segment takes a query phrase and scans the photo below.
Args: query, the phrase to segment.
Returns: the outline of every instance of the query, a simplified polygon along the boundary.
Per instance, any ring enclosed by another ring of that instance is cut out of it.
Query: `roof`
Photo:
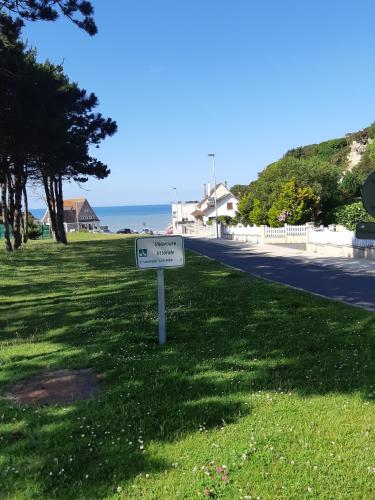
[[[206,201],[213,195],[220,185],[224,185],[222,186],[227,187],[222,183],[217,183],[210,191],[210,193],[203,198],[204,199],[200,201],[199,205],[201,205]]]
[[[84,198],[74,198],[72,199],[68,199],[64,200],[64,207],[72,207],[79,203],[84,203],[86,199]]]
[[[81,222],[92,222],[101,220],[97,216],[92,208],[86,198],[75,198],[71,199],[64,200],[64,223],[77,223],[77,218]],[[47,210],[43,218],[45,221],[49,220],[49,214]],[[82,210],[85,204],[86,206],[85,210]],[[89,213],[87,210],[89,207]],[[78,217],[76,216],[78,211]]]
[[[192,216],[196,217],[200,217],[204,215],[204,211],[198,209],[191,213]]]
[[[64,210],[64,222],[67,223],[76,223],[77,221],[76,210]]]
[[[231,196],[237,199],[236,196],[232,194],[224,183],[220,182],[221,183],[218,183],[211,189],[209,194],[205,196],[203,200],[198,204],[198,207],[201,207],[210,197],[211,199],[214,194],[216,190],[217,191],[220,186],[222,186],[226,189],[227,193],[219,198],[217,198],[217,201],[221,200],[225,197],[227,197]]]
[[[236,198],[230,191],[229,193],[216,199],[218,207],[220,205],[231,198]],[[214,206],[208,206],[202,213],[204,214],[202,215],[207,215],[216,209],[215,208]]]

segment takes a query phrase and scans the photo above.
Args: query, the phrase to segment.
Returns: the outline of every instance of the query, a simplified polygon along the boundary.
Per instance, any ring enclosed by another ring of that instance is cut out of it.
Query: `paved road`
[[[264,247],[258,247],[235,241],[206,239],[186,238],[184,243],[187,248],[223,263],[229,265],[260,277],[272,280],[354,305],[375,311],[375,262],[362,262],[351,259],[317,259],[312,256],[307,256],[303,252],[289,251],[268,245]]]

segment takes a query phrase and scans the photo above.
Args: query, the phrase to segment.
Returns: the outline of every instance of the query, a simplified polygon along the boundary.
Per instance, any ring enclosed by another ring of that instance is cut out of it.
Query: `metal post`
[[[218,221],[217,199],[216,182],[216,176],[215,159],[215,155],[213,158],[213,166],[214,182],[214,186],[215,192],[214,190],[215,209],[216,234],[216,238],[219,238]]]
[[[159,331],[159,345],[164,345],[166,342],[166,335],[165,312],[165,306],[164,283],[164,269],[157,269],[157,278],[158,300],[158,309]]]
[[[212,158],[213,171],[214,181],[214,194],[215,214],[215,220],[216,234],[216,238],[219,238],[218,223],[218,219],[217,202],[216,183],[216,170],[215,159],[215,155],[216,154],[212,153],[207,155]]]
[[[179,211],[178,200],[177,189],[175,186],[173,189],[175,192],[175,198],[176,216],[176,233],[179,232]]]

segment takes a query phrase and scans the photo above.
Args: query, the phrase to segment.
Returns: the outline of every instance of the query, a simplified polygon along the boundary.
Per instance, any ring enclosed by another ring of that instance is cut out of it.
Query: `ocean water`
[[[171,205],[141,205],[137,206],[120,206],[98,207],[92,207],[99,218],[102,226],[108,226],[109,230],[115,232],[120,229],[129,228],[133,230],[140,231],[145,228],[155,231],[165,231],[171,222]],[[41,219],[45,213],[45,209],[30,209],[30,212],[37,218]]]

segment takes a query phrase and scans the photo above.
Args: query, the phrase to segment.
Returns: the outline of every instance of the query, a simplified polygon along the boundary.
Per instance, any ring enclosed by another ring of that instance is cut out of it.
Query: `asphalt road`
[[[272,253],[266,251],[252,250],[251,246],[244,247],[243,243],[227,240],[196,239],[185,238],[185,247],[199,253],[223,263],[252,274],[314,293],[367,309],[375,311],[375,275],[363,268],[346,269],[314,262],[308,262],[303,259],[272,255]]]

